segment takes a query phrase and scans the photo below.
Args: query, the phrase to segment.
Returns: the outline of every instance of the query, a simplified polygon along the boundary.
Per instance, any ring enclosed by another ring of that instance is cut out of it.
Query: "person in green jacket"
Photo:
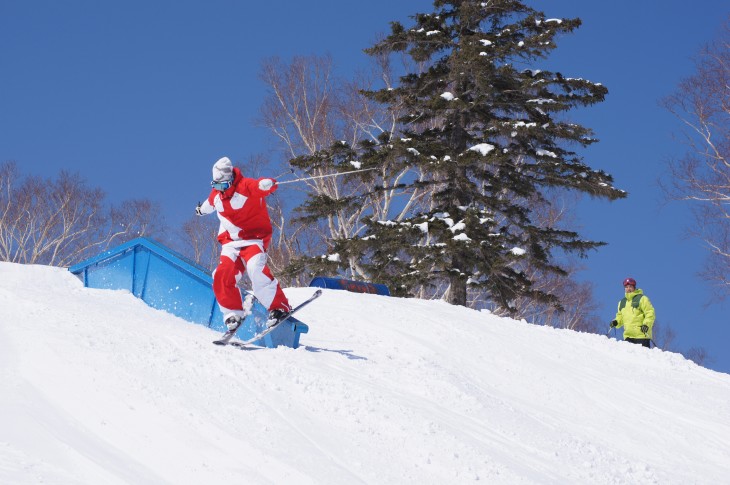
[[[644,295],[642,290],[636,288],[636,281],[632,278],[626,278],[623,282],[625,292],[625,296],[619,303],[615,319],[611,323],[611,328],[624,327],[624,340],[633,343],[641,344],[646,347],[650,347],[653,325],[655,321],[655,310],[648,297]]]

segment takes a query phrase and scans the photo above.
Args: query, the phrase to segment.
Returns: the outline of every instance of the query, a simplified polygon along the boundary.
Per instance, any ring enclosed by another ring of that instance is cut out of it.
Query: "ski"
[[[224,345],[228,344],[231,339],[235,334],[242,324],[245,319],[252,313],[254,298],[252,294],[248,293],[243,301],[243,310],[246,316],[243,317],[237,326],[233,329],[228,329],[221,337],[221,338],[213,342],[214,344],[219,345]]]
[[[234,329],[230,329],[228,330],[222,335],[220,339],[213,341],[214,344],[219,345],[227,345],[235,334],[241,324],[240,324]]]
[[[321,289],[318,289],[311,297],[300,304],[287,313],[281,318],[270,326],[259,332],[248,340],[231,342],[231,340],[240,326],[235,329],[226,331],[219,340],[212,341],[215,345],[232,345],[241,347],[244,346],[249,345],[265,336],[271,332],[295,313],[319,297],[322,293]]]

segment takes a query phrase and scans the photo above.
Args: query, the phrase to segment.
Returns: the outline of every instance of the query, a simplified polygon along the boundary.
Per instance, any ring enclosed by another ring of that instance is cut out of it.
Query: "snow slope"
[[[455,484],[476,482],[513,484],[730,483],[730,376],[696,366],[679,355],[620,342],[595,335],[538,327],[435,301],[400,299],[330,290],[299,315],[310,327],[299,349],[241,349],[211,345],[215,332],[150,308],[126,292],[87,289],[65,269],[0,263],[0,484],[200,484],[204,483],[291,484]],[[287,289],[293,304],[306,299],[312,289]]]

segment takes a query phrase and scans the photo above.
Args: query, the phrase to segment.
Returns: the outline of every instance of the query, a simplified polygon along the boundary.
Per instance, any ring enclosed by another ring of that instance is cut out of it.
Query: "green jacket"
[[[655,310],[648,297],[644,295],[642,289],[637,289],[633,292],[626,294],[626,300],[625,305],[621,309],[621,301],[619,301],[617,313],[615,318],[618,323],[618,327],[624,327],[624,339],[629,338],[652,338],[652,331],[655,318]],[[635,295],[642,295],[639,301],[638,308],[634,308],[632,302]],[[648,332],[645,334],[639,329],[643,325],[648,325]]]

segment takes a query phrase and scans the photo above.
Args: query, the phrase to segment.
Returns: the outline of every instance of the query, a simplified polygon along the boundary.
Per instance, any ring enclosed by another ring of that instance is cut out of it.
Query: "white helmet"
[[[227,157],[222,157],[213,165],[212,172],[212,177],[213,182],[222,182],[231,181],[233,178],[233,168],[231,160]]]

